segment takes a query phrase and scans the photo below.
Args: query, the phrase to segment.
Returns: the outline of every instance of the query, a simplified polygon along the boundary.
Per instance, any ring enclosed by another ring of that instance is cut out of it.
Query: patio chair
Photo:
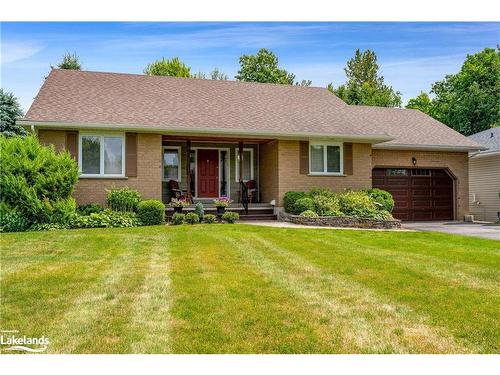
[[[170,193],[170,201],[173,197],[174,198],[178,199],[185,198],[182,191],[179,187],[179,185],[178,181],[173,180],[169,180],[168,184],[168,188]]]

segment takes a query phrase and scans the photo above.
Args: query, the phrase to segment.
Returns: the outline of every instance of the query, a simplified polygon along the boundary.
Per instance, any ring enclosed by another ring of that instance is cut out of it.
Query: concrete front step
[[[242,214],[244,215],[240,215],[240,221],[252,221],[277,220],[277,215],[271,214],[262,214],[258,215],[250,214],[246,215]]]
[[[244,208],[238,204],[233,204],[226,208],[226,211],[236,212],[240,214],[240,221],[259,220],[277,220],[277,217],[274,213],[274,207],[270,205],[266,204],[252,204],[248,209],[248,214],[245,214]],[[205,214],[216,214],[216,207],[212,205],[204,205],[204,210]],[[183,208],[183,213],[194,212],[196,206],[192,205],[186,208]],[[171,217],[174,212],[173,208],[167,206],[166,211],[166,216]]]

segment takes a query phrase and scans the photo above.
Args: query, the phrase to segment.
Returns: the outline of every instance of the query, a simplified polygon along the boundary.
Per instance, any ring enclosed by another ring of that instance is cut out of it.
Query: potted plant
[[[184,207],[188,207],[189,206],[189,202],[184,198],[178,198],[180,199],[172,198],[169,204],[169,206],[173,208],[175,213],[181,213]]]
[[[233,201],[229,198],[224,196],[219,198],[214,199],[214,201],[213,202],[216,207],[217,211],[217,215],[220,216],[224,214],[226,207],[230,205]]]

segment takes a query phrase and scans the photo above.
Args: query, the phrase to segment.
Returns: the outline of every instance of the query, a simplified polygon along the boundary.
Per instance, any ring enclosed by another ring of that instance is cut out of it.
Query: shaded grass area
[[[17,329],[20,335],[50,337],[49,353],[468,353],[496,353],[500,351],[500,243],[496,241],[428,232],[393,232],[274,228],[240,225],[198,225],[193,226],[79,230],[9,234],[1,234],[1,329]]]

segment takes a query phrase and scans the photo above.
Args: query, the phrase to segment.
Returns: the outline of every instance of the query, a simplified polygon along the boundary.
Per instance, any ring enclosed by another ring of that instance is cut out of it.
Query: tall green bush
[[[53,146],[47,147],[40,144],[35,136],[6,138],[0,135],[0,186],[1,196],[0,200],[7,209],[14,210],[21,214],[29,225],[37,223],[62,223],[74,214],[76,206],[74,201],[71,197],[78,179],[78,168],[76,163],[66,151],[57,154]]]
[[[157,200],[147,200],[139,202],[137,214],[139,219],[143,225],[160,225],[164,223],[165,219],[165,205],[161,201]]]
[[[141,201],[141,197],[138,191],[127,187],[122,188],[114,188],[108,191],[107,199],[107,203],[110,208],[115,211],[130,212],[136,212],[140,201]]]

